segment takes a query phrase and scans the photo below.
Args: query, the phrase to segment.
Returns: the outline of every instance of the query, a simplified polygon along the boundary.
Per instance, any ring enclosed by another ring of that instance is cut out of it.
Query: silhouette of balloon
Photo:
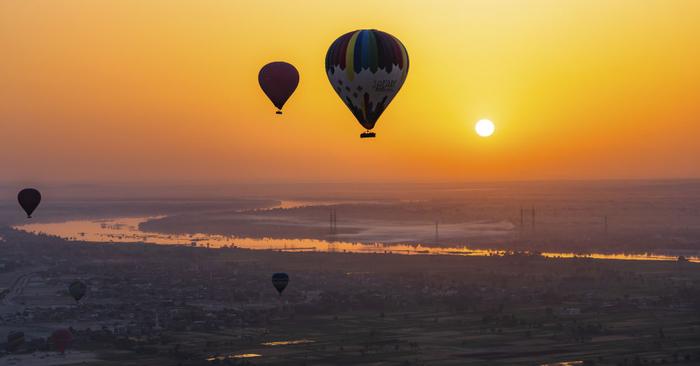
[[[73,339],[72,333],[67,329],[60,329],[53,332],[51,336],[51,340],[54,346],[59,352],[64,353],[67,347]]]
[[[289,276],[285,273],[274,273],[272,277],[272,281],[273,285],[276,289],[280,295],[281,295],[284,290],[287,286],[289,281]]]
[[[27,188],[21,190],[18,194],[18,201],[20,205],[27,214],[27,218],[31,218],[31,215],[38,206],[41,200],[41,195],[39,191],[33,188]]]
[[[76,280],[69,285],[69,292],[76,302],[80,301],[83,298],[87,291],[87,287],[85,283],[81,281],[77,280]]]
[[[298,86],[299,80],[299,74],[296,68],[291,64],[284,62],[271,62],[262,67],[257,78],[262,89],[278,110],[276,114],[282,114],[281,110],[286,102]]]
[[[379,118],[401,88],[407,76],[409,65],[409,59],[406,49],[398,39],[387,33],[375,29],[370,30],[358,30],[344,34],[334,41],[327,51],[325,65],[327,76],[333,88],[350,110],[358,121],[366,130],[360,137],[376,137],[371,131]]]

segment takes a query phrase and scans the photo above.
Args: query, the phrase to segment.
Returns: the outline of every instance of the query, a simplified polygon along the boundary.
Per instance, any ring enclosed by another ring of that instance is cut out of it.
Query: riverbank
[[[55,223],[39,223],[16,226],[14,229],[34,234],[54,236],[73,241],[105,243],[147,243],[169,245],[183,245],[196,247],[217,248],[230,247],[259,250],[327,252],[420,255],[494,256],[515,255],[539,255],[549,258],[572,258],[577,257],[612,260],[675,261],[679,259],[679,255],[659,253],[601,253],[597,252],[585,253],[563,252],[517,252],[499,249],[470,248],[466,246],[438,246],[427,243],[370,243],[308,239],[251,238],[202,233],[188,234],[166,234],[141,231],[141,224],[153,218],[145,217],[93,220],[78,220]],[[700,256],[685,253],[684,260],[700,263]]]

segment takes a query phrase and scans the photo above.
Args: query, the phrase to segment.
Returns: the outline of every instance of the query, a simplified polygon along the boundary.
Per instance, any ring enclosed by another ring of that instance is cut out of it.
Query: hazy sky
[[[536,179],[700,177],[700,0],[467,1],[349,1],[69,0],[1,0],[0,5],[0,180],[39,184],[46,181],[147,181],[268,182],[439,181]],[[406,84],[377,124],[375,140],[358,139],[362,129],[328,84],[323,65],[327,47],[342,33],[361,28],[377,28],[398,37],[408,49],[411,65]],[[260,66],[273,60],[286,60],[300,69],[301,83],[280,117],[256,84]],[[492,118],[498,130],[487,140],[474,135],[473,124],[480,118]]]

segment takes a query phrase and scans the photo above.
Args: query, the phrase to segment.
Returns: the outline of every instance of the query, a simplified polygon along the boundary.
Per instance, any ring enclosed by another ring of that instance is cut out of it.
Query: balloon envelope
[[[299,74],[296,68],[291,64],[284,62],[271,62],[262,67],[258,76],[259,83],[262,89],[278,110],[277,114],[281,114],[281,110],[286,102],[298,86],[299,80]]]
[[[332,43],[327,52],[325,66],[328,78],[333,88],[363,127],[368,130],[373,130],[378,119],[401,88],[407,76],[409,64],[408,54],[402,43],[392,35],[378,30],[357,30],[342,35]],[[372,133],[365,133],[363,137],[372,137]]]
[[[54,346],[59,352],[64,353],[66,348],[73,339],[72,333],[67,329],[60,329],[53,332],[51,336],[51,340]]]
[[[27,214],[27,218],[31,218],[31,215],[38,206],[41,200],[41,195],[39,191],[33,188],[27,188],[21,190],[18,194],[18,201],[20,205],[24,210]]]
[[[289,281],[289,276],[285,273],[274,273],[272,277],[272,281],[273,285],[276,289],[280,295],[284,290],[287,286]]]
[[[71,295],[75,300],[77,302],[86,295],[87,288],[86,284],[81,281],[73,281],[69,286],[69,292]]]

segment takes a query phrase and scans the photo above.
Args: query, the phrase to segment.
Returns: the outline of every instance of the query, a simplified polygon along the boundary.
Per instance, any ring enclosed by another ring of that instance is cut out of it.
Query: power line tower
[[[520,235],[523,236],[524,228],[524,210],[522,206],[520,208],[520,225],[519,227]]]
[[[439,240],[439,227],[438,229],[439,222],[437,221],[435,221],[435,242],[437,243]]]
[[[329,228],[330,234],[332,234],[333,235],[337,233],[337,214],[335,209],[331,207],[330,214]]]
[[[604,233],[607,237],[608,233],[608,217],[606,214],[604,217]]]
[[[520,224],[521,230],[524,225],[524,210],[522,206],[520,208]]]

